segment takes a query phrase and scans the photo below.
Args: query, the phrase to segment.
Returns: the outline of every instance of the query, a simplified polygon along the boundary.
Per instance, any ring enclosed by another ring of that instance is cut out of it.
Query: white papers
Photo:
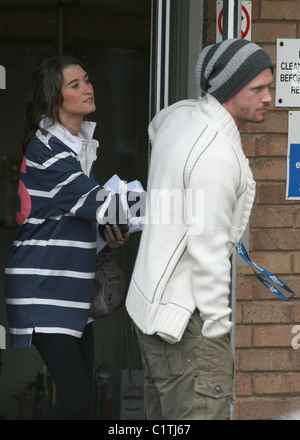
[[[109,190],[115,193],[120,194],[121,192],[132,191],[139,192],[143,192],[144,190],[141,184],[138,180],[134,180],[134,181],[128,183],[120,179],[118,175],[115,174],[103,185],[105,189]]]
[[[118,194],[122,192],[130,191],[139,192],[143,192],[144,190],[140,182],[137,180],[127,183],[119,178],[119,176],[115,174],[104,184],[104,188]],[[137,232],[142,230],[144,221],[144,217],[132,217],[128,222],[129,233]]]
[[[125,181],[122,181],[115,173],[103,186],[104,188],[115,193],[119,194],[122,192],[126,191],[127,187]]]
[[[143,192],[144,190],[140,182],[137,180],[127,183],[119,178],[119,176],[115,174],[102,186],[107,190],[111,191],[114,193],[119,194],[130,191],[137,192]],[[128,226],[129,233],[132,233],[142,231],[145,217],[133,217],[129,219],[127,224]],[[108,244],[102,238],[99,232],[97,233],[97,252],[99,252]],[[98,224],[97,226],[97,231],[98,231]]]

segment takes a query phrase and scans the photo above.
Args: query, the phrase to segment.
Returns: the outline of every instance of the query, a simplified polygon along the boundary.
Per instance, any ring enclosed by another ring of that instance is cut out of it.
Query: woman
[[[104,234],[109,248],[117,248],[130,238],[128,232],[122,235],[116,224],[121,216],[125,216],[128,209],[127,202],[99,186],[91,174],[91,167],[96,158],[98,142],[92,139],[95,123],[84,121],[85,116],[95,111],[94,92],[86,71],[81,62],[71,57],[57,57],[44,60],[38,65],[33,75],[33,99],[27,110],[25,150],[20,174],[17,215],[17,231],[12,252],[6,266],[6,293],[11,347],[29,347],[33,342],[48,368],[55,382],[57,390],[57,403],[43,418],[48,419],[87,419],[92,405],[93,385],[92,379],[93,363],[93,333],[89,318],[90,299],[94,276],[97,247],[97,224],[114,224],[113,230],[107,226]]]

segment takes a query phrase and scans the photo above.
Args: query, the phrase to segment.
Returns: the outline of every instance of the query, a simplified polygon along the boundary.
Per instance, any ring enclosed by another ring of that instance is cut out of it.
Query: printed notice
[[[300,107],[300,39],[276,39],[276,91],[275,106],[280,107]]]

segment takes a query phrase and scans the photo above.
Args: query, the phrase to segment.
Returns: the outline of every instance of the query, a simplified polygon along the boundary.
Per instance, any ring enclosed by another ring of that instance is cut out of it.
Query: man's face
[[[240,129],[248,122],[260,123],[265,121],[267,112],[269,105],[272,100],[269,89],[273,79],[272,73],[270,68],[267,68],[260,73],[238,92],[235,96],[231,98],[223,104],[224,106],[234,119],[239,129]]]

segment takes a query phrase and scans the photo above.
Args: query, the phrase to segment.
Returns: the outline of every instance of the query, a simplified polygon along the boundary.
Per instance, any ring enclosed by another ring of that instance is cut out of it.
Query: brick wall
[[[248,267],[238,267],[237,282],[236,368],[235,391],[236,395],[235,412],[235,419],[246,420],[271,419],[281,417],[288,418],[298,410],[300,415],[300,348],[300,320],[300,202],[285,200],[286,178],[287,136],[288,108],[277,108],[273,105],[264,124],[249,124],[242,134],[244,150],[249,159],[257,186],[256,198],[250,221],[250,251],[252,259],[277,275],[296,292],[297,297],[289,302],[280,300],[261,285]],[[252,41],[262,46],[276,64],[276,38],[300,38],[300,0],[252,0]],[[215,42],[216,16],[216,0],[206,0],[206,22],[204,40],[206,45]],[[300,96],[298,108],[292,108],[293,112],[300,110]],[[274,79],[273,94],[276,89]]]

